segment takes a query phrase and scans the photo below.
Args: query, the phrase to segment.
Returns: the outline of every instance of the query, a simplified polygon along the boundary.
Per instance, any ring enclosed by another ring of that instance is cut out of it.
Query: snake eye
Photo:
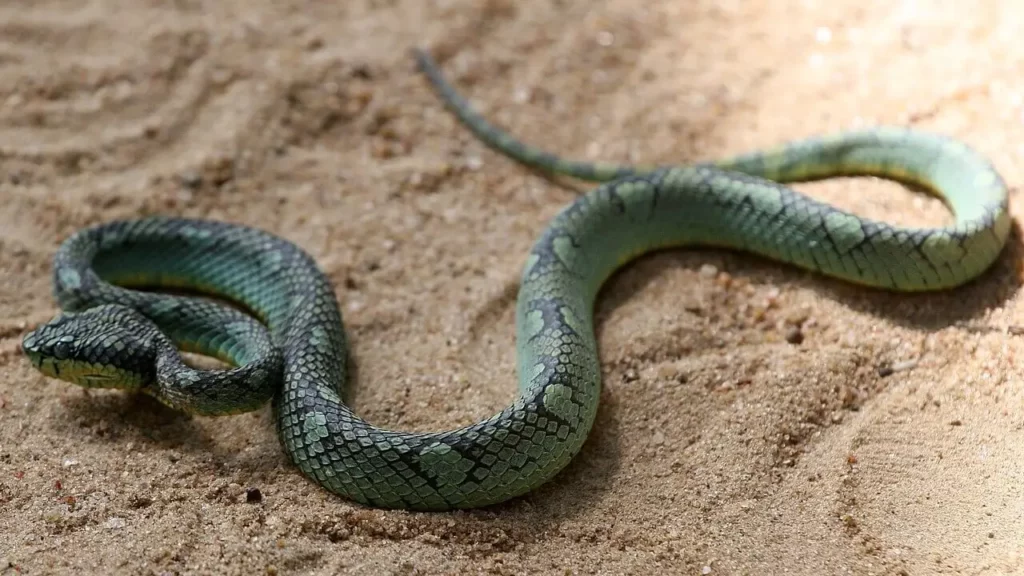
[[[66,341],[59,341],[54,344],[53,349],[53,354],[57,359],[62,360],[66,359],[70,356],[71,350],[71,344]]]

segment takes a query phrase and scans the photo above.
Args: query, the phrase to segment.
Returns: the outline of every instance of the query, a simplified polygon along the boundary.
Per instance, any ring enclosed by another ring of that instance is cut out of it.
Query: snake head
[[[88,388],[140,389],[153,383],[156,352],[155,340],[159,331],[148,319],[130,308],[118,305],[102,305],[79,312],[63,313],[29,333],[23,338],[22,349],[34,366],[44,374]]]

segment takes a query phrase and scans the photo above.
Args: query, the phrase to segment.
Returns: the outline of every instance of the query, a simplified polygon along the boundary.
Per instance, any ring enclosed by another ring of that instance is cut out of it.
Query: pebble
[[[202,177],[196,170],[187,170],[179,176],[179,181],[184,188],[195,189],[201,186],[202,182]]]
[[[258,487],[251,487],[246,490],[246,503],[258,503],[262,501],[262,494]]]
[[[802,307],[792,311],[785,318],[786,323],[797,326],[803,325],[809,318],[810,313],[808,309]]]
[[[793,344],[801,344],[804,340],[804,335],[800,328],[796,326],[788,328],[785,334],[785,338],[788,343]]]
[[[124,528],[125,524],[125,519],[118,517],[110,517],[105,524],[105,527],[112,530]]]
[[[221,154],[209,158],[203,161],[202,166],[202,171],[210,176],[211,183],[218,187],[226,183],[234,177],[235,163],[231,156],[225,154]]]
[[[239,483],[232,482],[228,484],[224,490],[225,495],[230,499],[235,499],[239,498],[242,494],[246,492]]]
[[[885,364],[878,367],[877,372],[880,377],[886,377],[891,375],[894,373],[909,370],[915,368],[918,363],[918,359],[904,361],[893,364]]]
[[[666,439],[664,433],[659,430],[654,432],[652,439],[652,444],[659,446],[664,444]]]
[[[133,508],[143,508],[153,504],[153,497],[141,492],[136,492],[129,497],[128,504]]]
[[[675,380],[681,377],[680,371],[675,365],[665,363],[667,364],[660,364],[657,368],[657,377],[661,380]]]

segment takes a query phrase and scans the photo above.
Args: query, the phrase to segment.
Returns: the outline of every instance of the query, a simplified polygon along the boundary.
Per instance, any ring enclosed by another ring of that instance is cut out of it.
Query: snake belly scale
[[[307,476],[335,494],[375,507],[435,510],[488,506],[526,493],[551,479],[578,453],[595,421],[602,377],[591,313],[603,282],[622,265],[656,248],[714,246],[747,251],[858,284],[892,290],[917,291],[950,288],[975,278],[997,258],[1009,234],[1008,196],[1004,182],[988,162],[965,145],[945,137],[893,128],[881,128],[810,139],[718,162],[682,167],[646,168],[573,162],[521,143],[481,118],[452,88],[426,53],[417,52],[418,63],[449,108],[483,141],[519,161],[548,171],[604,182],[563,209],[544,230],[525,259],[516,306],[518,395],[508,407],[479,422],[435,434],[384,430],[361,419],[341,399],[348,372],[346,338],[334,290],[311,256],[285,239],[244,225],[174,217],[155,217],[106,223],[80,230],[62,243],[54,260],[53,291],[63,313],[25,336],[22,350],[42,373],[88,387],[120,388],[145,392],[176,408],[206,415],[251,410],[272,399],[279,437],[290,460]],[[840,175],[872,175],[920,185],[944,199],[957,217],[953,226],[937,228],[900,228],[861,218],[797,193],[782,184]],[[223,370],[194,370],[178,359],[177,348],[219,357],[233,366]],[[181,287],[236,303],[237,308],[200,299],[136,289]]]

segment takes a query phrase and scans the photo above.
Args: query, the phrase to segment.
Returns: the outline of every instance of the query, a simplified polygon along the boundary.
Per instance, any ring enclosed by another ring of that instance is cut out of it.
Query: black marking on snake
[[[648,176],[648,184],[651,188],[651,196],[649,200],[649,209],[647,219],[648,222],[654,221],[656,214],[656,210],[659,204],[662,192],[662,187],[671,169],[659,169]]]
[[[741,209],[745,210],[751,214],[755,214],[758,213],[757,207],[754,202],[754,198],[749,195],[743,195],[734,205],[737,209]]]
[[[619,191],[619,187],[622,186],[635,183],[636,179],[627,179],[607,187],[608,194],[607,197],[609,202],[615,207],[619,214],[626,214],[626,204],[622,196]]]

